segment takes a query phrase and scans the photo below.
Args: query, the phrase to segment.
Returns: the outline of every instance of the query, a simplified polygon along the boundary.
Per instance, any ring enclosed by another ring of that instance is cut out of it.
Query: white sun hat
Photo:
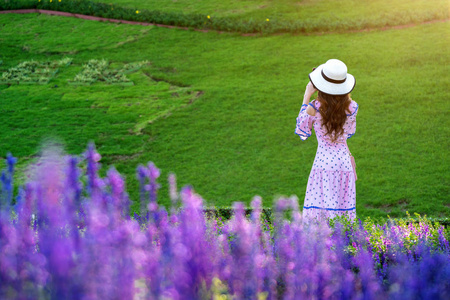
[[[327,94],[336,95],[344,95],[350,93],[353,89],[356,83],[353,75],[347,73],[347,67],[342,61],[335,59],[329,59],[326,63],[321,65],[314,69],[309,75],[310,80],[317,89],[322,92]]]

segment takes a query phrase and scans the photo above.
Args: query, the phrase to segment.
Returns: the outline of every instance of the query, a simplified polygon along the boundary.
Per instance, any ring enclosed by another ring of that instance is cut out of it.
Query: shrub
[[[287,32],[300,33],[322,31],[337,31],[352,30],[364,28],[380,28],[386,26],[393,26],[401,24],[416,23],[439,19],[444,19],[448,18],[448,13],[444,11],[422,12],[411,15],[404,12],[393,12],[389,15],[384,15],[377,17],[372,17],[368,20],[349,21],[337,20],[321,20],[317,21],[305,20],[289,20],[283,21],[271,20],[268,22],[265,20],[257,20],[241,21],[234,18],[226,17],[219,17],[209,18],[205,15],[195,14],[186,14],[179,12],[167,12],[156,10],[138,10],[130,8],[125,8],[111,4],[82,0],[43,1],[31,0],[0,0],[0,10],[29,9],[42,9],[89,15],[100,17],[132,21],[136,21],[203,29],[208,29],[224,31],[247,33],[262,33],[267,34],[281,32]]]
[[[59,68],[64,67],[70,64],[72,60],[71,58],[64,58],[59,60],[42,62],[32,60],[28,61],[24,61],[15,67],[13,67],[2,73],[0,79],[0,83],[9,83],[13,82],[18,83],[35,83],[44,84],[49,82],[54,76],[58,72]]]
[[[109,69],[109,62],[103,59],[102,60],[91,59],[87,63],[83,65],[82,71],[75,76],[73,81],[68,81],[72,84],[78,84],[76,83],[86,84],[90,84],[98,81],[101,82],[105,82],[109,84],[115,84],[126,83],[133,84],[126,76],[125,74],[131,73],[136,71],[145,65],[150,63],[147,61],[137,62],[126,64],[120,69]]]

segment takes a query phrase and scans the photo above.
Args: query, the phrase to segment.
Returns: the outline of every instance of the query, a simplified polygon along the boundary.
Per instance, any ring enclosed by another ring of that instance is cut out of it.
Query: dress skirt
[[[326,131],[321,122],[321,116],[319,112],[320,103],[316,100],[309,104],[317,111],[314,117],[306,113],[306,106],[302,106],[298,117],[295,133],[300,136],[301,140],[306,140],[310,135],[313,127],[318,141],[318,146],[315,158],[308,180],[303,209],[303,219],[308,220],[328,218],[332,218],[344,215],[351,219],[356,219],[356,203],[355,174],[351,163],[350,154],[347,144],[347,139],[354,135],[356,128],[356,116],[358,108],[358,104],[352,100],[349,108],[350,112],[347,117],[344,127],[344,134],[335,141],[331,141],[326,134]]]

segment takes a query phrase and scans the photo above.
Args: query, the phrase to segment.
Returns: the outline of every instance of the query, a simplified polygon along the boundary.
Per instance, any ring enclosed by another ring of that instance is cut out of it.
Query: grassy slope
[[[230,17],[238,19],[268,20],[307,20],[318,19],[328,23],[339,23],[339,20],[361,20],[369,22],[379,20],[390,21],[396,19],[400,23],[415,22],[412,20],[435,19],[448,18],[449,1],[443,0],[349,0],[289,0],[267,1],[244,0],[226,1],[204,0],[199,1],[185,0],[115,0],[111,1],[95,0],[99,2],[108,3],[140,10],[144,9],[209,15],[213,17]]]
[[[448,24],[431,24],[403,30],[354,34],[311,36],[282,35],[266,37],[242,37],[238,35],[209,33],[97,23],[86,21],[34,15],[22,16],[2,15],[0,24],[6,24],[0,32],[2,58],[7,65],[29,58],[59,57],[64,53],[70,53],[78,64],[92,58],[106,58],[112,61],[122,62],[149,59],[154,65],[147,71],[161,78],[191,86],[193,90],[203,90],[205,95],[191,105],[155,122],[144,129],[145,135],[126,134],[126,130],[132,129],[136,118],[115,122],[111,118],[128,118],[128,110],[112,116],[98,113],[86,123],[70,110],[61,111],[61,119],[53,118],[66,93],[72,95],[71,104],[80,106],[87,96],[78,89],[64,85],[63,79],[76,74],[76,68],[69,68],[60,76],[60,89],[51,89],[52,85],[29,88],[11,87],[1,92],[2,106],[15,101],[22,109],[7,116],[8,125],[1,124],[1,149],[7,148],[21,158],[34,154],[40,141],[32,132],[39,132],[42,137],[50,127],[61,127],[57,132],[66,142],[69,153],[80,153],[88,139],[95,139],[105,164],[113,163],[127,176],[131,194],[136,197],[135,166],[152,159],[162,170],[162,201],[167,204],[165,179],[169,171],[177,174],[180,186],[189,183],[212,204],[227,206],[234,200],[248,202],[255,193],[262,196],[269,207],[274,196],[296,194],[302,199],[317,145],[314,137],[302,143],[293,132],[303,90],[310,68],[334,56],[345,61],[358,83],[352,97],[360,104],[357,133],[348,143],[358,164],[357,211],[360,216],[403,216],[403,210],[436,216],[449,216],[448,117],[449,80],[444,66],[449,64],[448,49]],[[141,99],[151,82],[137,73],[135,88],[119,88],[123,93],[118,100],[132,94]],[[105,103],[111,102],[108,95],[116,92],[104,87],[83,91],[99,97]],[[78,132],[73,122],[85,123],[85,131]],[[19,118],[24,118],[24,128],[14,128]],[[47,101],[48,113],[42,110],[39,101]],[[96,127],[103,126],[110,136],[105,137]],[[107,125],[121,123],[121,131]],[[35,115],[39,113],[41,119],[50,119],[42,124]],[[103,40],[97,41],[98,31],[103,33]],[[74,30],[74,34],[60,35]],[[14,140],[7,139],[16,134]],[[140,156],[129,155],[139,152]]]
[[[125,160],[131,157],[137,157],[143,152],[149,136],[139,134],[143,128],[160,117],[195,100],[196,94],[188,87],[181,87],[162,81],[154,81],[150,75],[156,71],[152,65],[144,67],[140,71],[127,75],[136,85],[131,87],[111,86],[99,83],[89,86],[81,86],[75,87],[67,84],[68,79],[72,80],[89,58],[83,57],[79,59],[75,52],[88,52],[91,58],[101,59],[105,57],[103,51],[114,51],[127,43],[132,43],[145,36],[151,28],[137,28],[90,22],[81,22],[75,19],[59,19],[55,24],[54,19],[35,15],[8,15],[1,31],[3,64],[0,68],[5,69],[16,65],[23,60],[54,60],[64,55],[74,58],[73,64],[67,68],[62,68],[50,84],[44,86],[14,85],[8,88],[4,85],[0,87],[2,100],[0,107],[4,120],[1,127],[3,133],[0,142],[1,149],[12,151],[14,155],[22,158],[19,168],[24,167],[36,152],[40,144],[48,138],[61,139],[69,152],[78,154],[82,152],[89,141],[94,140],[99,146],[99,151],[110,159]],[[126,55],[122,59],[112,61],[110,68],[120,68],[123,62],[137,61]]]

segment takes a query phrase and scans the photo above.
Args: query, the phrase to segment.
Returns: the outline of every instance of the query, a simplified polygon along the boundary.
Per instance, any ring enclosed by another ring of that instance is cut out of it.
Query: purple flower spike
[[[67,177],[67,192],[69,193],[73,193],[73,195],[71,196],[76,204],[78,209],[81,203],[81,195],[83,187],[83,186],[80,181],[80,170],[78,167],[78,159],[75,157],[69,156],[67,160],[68,162],[68,166],[66,171]]]
[[[119,172],[114,168],[109,169],[107,174],[109,183],[111,190],[112,204],[115,206],[114,211],[119,215],[116,217],[121,217],[128,218],[130,201],[129,202],[128,196],[125,190],[125,183],[122,177]]]
[[[8,167],[7,172],[3,171],[0,178],[2,185],[0,192],[0,210],[4,210],[8,212],[12,204],[13,196],[13,185],[14,167],[18,159],[14,157],[8,152],[6,159]]]
[[[143,180],[149,176],[149,171],[145,166],[139,165],[137,169],[137,179],[139,180]]]
[[[281,213],[285,211],[286,210],[291,207],[291,201],[289,199],[281,198],[277,200],[275,205],[276,211],[276,212]]]
[[[191,186],[187,186],[183,188],[182,189],[180,194],[184,207],[188,209],[192,209],[198,211],[202,209],[203,207],[203,200],[199,195],[195,194],[193,189]]]
[[[97,162],[101,160],[101,155],[96,151],[94,143],[90,143],[87,150],[84,155],[84,156],[87,161],[87,165],[88,187],[88,192],[92,194],[93,193],[95,192],[99,185],[99,182],[97,173],[101,165]]]
[[[148,207],[148,203],[156,203],[157,199],[157,192],[161,186],[155,181],[160,175],[160,170],[151,162],[149,162],[147,167],[140,165],[137,170],[137,178],[139,182],[140,186],[141,213],[141,216],[145,215],[147,207]]]
[[[145,166],[139,165],[137,169],[137,178],[139,182],[140,190],[140,211],[141,217],[145,217],[144,216],[146,212],[147,201],[146,192],[147,194],[146,187],[146,182],[147,178],[149,175],[149,171]]]
[[[149,199],[151,203],[155,203],[157,199],[157,192],[160,187],[160,186],[156,181],[157,179],[160,175],[160,170],[152,163],[154,162],[150,162],[148,163],[149,177],[150,186],[149,191]]]
[[[8,172],[11,174],[15,173],[14,172],[14,167],[17,162],[17,158],[14,157],[10,154],[12,153],[8,153],[6,158],[8,166]]]
[[[355,266],[359,269],[358,276],[358,288],[356,291],[358,298],[365,299],[380,299],[380,286],[375,276],[372,255],[367,251],[362,249],[357,255],[354,260],[355,262]]]
[[[121,197],[124,192],[125,188],[124,180],[115,168],[111,168],[108,172],[108,174],[107,174],[111,188],[112,194],[117,197]]]
[[[444,227],[442,226],[440,226],[438,230],[438,234],[439,238],[438,237],[440,247],[443,252],[449,254],[450,256],[450,246],[449,241],[445,238],[444,233]]]
[[[148,168],[150,172],[150,178],[154,179],[155,181],[160,175],[160,171],[155,165],[153,162],[149,162],[148,164]]]
[[[0,201],[0,211],[9,211],[11,203],[13,190],[11,179],[5,172],[3,170],[0,179],[2,184],[1,188]]]
[[[254,224],[258,224],[258,226],[260,225],[259,222],[260,222],[261,210],[262,198],[259,196],[255,196],[252,201],[251,203],[252,211],[252,220]]]
[[[302,217],[300,212],[299,209],[299,202],[298,198],[294,195],[295,196],[291,196],[289,199],[291,202],[292,214],[294,223],[298,225],[300,225],[302,221]]]
[[[243,220],[244,216],[244,212],[245,208],[243,203],[241,202],[235,202],[233,205],[233,209],[236,219],[240,221]]]

